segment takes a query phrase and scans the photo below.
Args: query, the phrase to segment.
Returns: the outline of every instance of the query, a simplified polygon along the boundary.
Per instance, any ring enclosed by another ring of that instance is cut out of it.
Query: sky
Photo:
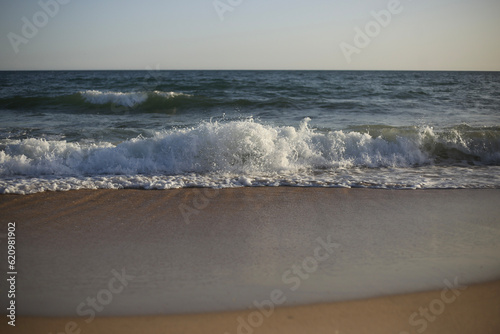
[[[500,0],[155,0],[0,0],[0,70],[95,70],[118,69],[199,69],[382,70],[500,70]]]

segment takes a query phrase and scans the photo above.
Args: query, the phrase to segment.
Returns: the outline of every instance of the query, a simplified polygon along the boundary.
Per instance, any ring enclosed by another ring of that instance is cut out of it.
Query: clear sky
[[[102,69],[314,69],[337,70],[359,69],[376,70],[500,70],[500,0],[399,0],[368,0],[94,0],[0,0],[0,70]],[[371,12],[379,13],[379,21],[375,19]]]

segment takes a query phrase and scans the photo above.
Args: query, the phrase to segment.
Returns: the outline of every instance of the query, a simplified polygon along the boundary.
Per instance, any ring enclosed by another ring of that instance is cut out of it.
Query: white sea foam
[[[0,145],[0,193],[28,193],[46,190],[63,190],[87,188],[147,188],[162,189],[192,186],[205,186],[216,187],[270,185],[326,186],[368,186],[401,188],[442,187],[500,187],[500,180],[491,177],[491,171],[498,167],[500,156],[498,141],[479,143],[458,133],[438,134],[428,127],[383,134],[376,136],[356,131],[340,131],[320,132],[309,127],[307,118],[298,128],[266,125],[250,120],[223,122],[204,122],[195,127],[159,132],[149,138],[135,138],[116,145],[109,143],[76,143],[31,138],[23,140],[1,140]],[[446,159],[451,159],[451,164],[446,165]]]
[[[198,187],[223,188],[275,186],[312,187],[337,188],[367,188],[390,189],[449,189],[472,188],[500,188],[500,166],[487,166],[479,168],[453,167],[442,168],[434,166],[425,166],[417,169],[395,168],[341,170],[326,172],[322,174],[265,173],[258,173],[251,175],[241,175],[233,173],[213,173],[203,174],[191,173],[180,175],[120,175],[64,177],[50,176],[30,178],[23,177],[0,179],[0,193],[9,194],[29,194],[46,191],[63,191],[87,189],[154,189],[159,190]]]

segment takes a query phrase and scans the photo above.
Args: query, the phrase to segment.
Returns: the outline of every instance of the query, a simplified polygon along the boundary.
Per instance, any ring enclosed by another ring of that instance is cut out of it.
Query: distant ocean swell
[[[196,178],[207,178],[209,174],[212,181],[198,184],[194,181],[180,184],[180,186],[220,186],[216,180],[223,175],[239,175],[252,178],[258,175],[291,175],[309,177],[309,182],[317,174],[335,174],[338,170],[358,172],[364,169],[398,168],[408,170],[424,167],[454,167],[467,168],[500,166],[500,128],[479,129],[461,126],[437,132],[429,127],[358,127],[354,129],[341,131],[321,131],[310,128],[306,118],[298,128],[271,126],[249,119],[240,121],[216,122],[203,122],[195,127],[158,132],[151,138],[138,137],[115,145],[106,142],[86,143],[47,140],[34,138],[19,140],[4,139],[0,141],[0,192],[33,192],[15,187],[27,183],[29,178],[50,179],[71,178],[82,187],[87,178],[125,176],[129,178],[155,176],[183,177],[190,174],[197,174]],[[148,187],[143,185],[131,182],[128,187]],[[252,185],[248,181],[242,185]]]
[[[0,99],[0,106],[6,109],[19,109],[43,107],[57,106],[66,107],[80,107],[87,108],[93,106],[97,108],[108,108],[113,111],[113,106],[118,107],[132,108],[141,107],[141,109],[150,109],[173,106],[176,106],[175,99],[180,98],[181,103],[191,97],[190,95],[181,93],[156,91],[146,92],[117,92],[93,90],[88,90],[69,95],[30,97],[23,97],[23,96]],[[176,104],[179,105],[179,99]]]
[[[188,97],[191,96],[183,93],[154,91],[152,92],[131,92],[127,93],[119,92],[104,92],[96,90],[90,90],[88,91],[80,92],[79,94],[87,103],[100,105],[113,104],[126,107],[133,107],[144,104],[149,100],[163,101],[182,96]]]
[[[0,108],[14,110],[30,110],[40,108],[57,108],[61,111],[89,113],[96,111],[100,113],[119,113],[123,110],[141,112],[167,113],[174,108],[192,109],[221,107],[238,108],[304,108],[303,101],[297,100],[289,96],[274,96],[266,98],[234,97],[197,95],[178,92],[153,90],[154,91],[138,91],[128,92],[97,90],[87,90],[71,94],[51,96],[19,96],[0,98]],[[356,98],[326,99],[319,97],[314,99],[314,92],[307,92],[313,100],[321,109],[334,110],[338,109],[361,110],[370,107]],[[403,93],[391,93],[386,97],[397,100],[419,99],[427,94],[420,92],[408,91]],[[379,94],[371,93],[363,93],[375,97],[379,97]]]

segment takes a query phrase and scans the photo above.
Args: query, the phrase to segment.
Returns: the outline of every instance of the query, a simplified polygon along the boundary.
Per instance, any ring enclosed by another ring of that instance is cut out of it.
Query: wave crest
[[[456,129],[437,133],[431,127],[415,128],[385,128],[372,131],[338,131],[320,132],[308,126],[309,119],[305,119],[299,127],[280,127],[262,124],[251,119],[242,121],[220,122],[204,122],[195,127],[160,132],[150,138],[139,137],[114,145],[107,143],[90,144],[40,139],[4,140],[0,143],[0,175],[4,177],[20,175],[28,176],[53,175],[102,175],[159,174],[172,175],[187,173],[229,172],[242,173],[270,172],[274,173],[324,170],[342,168],[412,167],[426,165],[500,165],[500,131],[460,131]]]
[[[189,97],[190,95],[181,93],[156,91],[150,92],[116,92],[106,91],[106,92],[95,90],[88,90],[79,93],[86,103],[101,105],[110,104],[131,108],[143,104],[150,99],[169,99],[181,96],[185,96]]]
[[[19,140],[7,139],[0,141],[0,193],[18,193],[23,194],[49,190],[91,189],[100,188],[131,188],[164,189],[191,187],[285,186],[408,188],[500,187],[500,177],[495,177],[500,166],[500,128],[476,129],[461,126],[437,132],[430,127],[404,127],[370,126],[341,131],[320,131],[309,127],[309,119],[305,119],[299,127],[272,126],[249,120],[218,122],[204,122],[194,127],[160,132],[149,138],[137,137],[116,145],[109,143],[72,142],[34,138]]]

